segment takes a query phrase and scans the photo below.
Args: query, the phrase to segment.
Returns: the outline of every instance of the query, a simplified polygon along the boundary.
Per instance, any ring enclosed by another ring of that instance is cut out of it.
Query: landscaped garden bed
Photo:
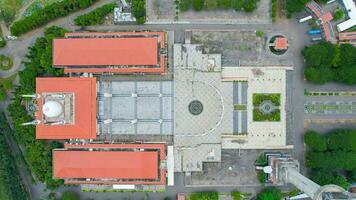
[[[280,104],[280,94],[276,93],[266,94],[256,93],[258,94],[253,94],[253,106],[259,106],[263,101],[268,100],[273,101],[271,102],[275,104],[275,106],[279,106]]]
[[[253,107],[254,105],[253,114],[253,121],[280,121],[280,108],[279,110],[280,102],[280,94],[274,93],[270,94],[253,94]]]

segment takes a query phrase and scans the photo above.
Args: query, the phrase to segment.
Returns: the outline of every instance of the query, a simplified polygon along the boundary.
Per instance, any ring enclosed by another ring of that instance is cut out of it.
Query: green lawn
[[[234,110],[238,110],[236,111],[243,110],[247,110],[247,105],[237,104],[234,105]]]

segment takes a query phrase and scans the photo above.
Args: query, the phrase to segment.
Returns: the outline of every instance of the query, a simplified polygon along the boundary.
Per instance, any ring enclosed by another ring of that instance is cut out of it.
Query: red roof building
[[[53,151],[53,174],[54,178],[64,179],[66,184],[149,184],[164,185],[166,178],[166,170],[160,168],[160,162],[166,159],[165,144],[79,144],[65,144],[65,149],[57,149]]]
[[[356,40],[356,32],[340,32],[339,35],[339,40],[343,41],[346,40]]]
[[[287,38],[283,37],[278,37],[275,39],[274,48],[277,50],[286,50],[288,47],[288,42]]]
[[[53,44],[53,65],[57,66],[127,66],[125,65],[134,66],[139,66],[158,65],[158,61],[157,38],[143,38],[80,38],[58,39],[54,39]]]
[[[102,73],[106,72],[113,73],[164,73],[166,67],[165,42],[165,32],[124,32],[102,33],[96,32],[98,33],[67,33],[64,39],[53,39],[53,66],[60,68],[65,68],[65,73],[81,73],[85,72],[90,73]]]
[[[36,119],[38,123],[36,126],[36,139],[96,139],[96,78],[63,78],[36,78],[36,89],[38,110],[36,114]]]

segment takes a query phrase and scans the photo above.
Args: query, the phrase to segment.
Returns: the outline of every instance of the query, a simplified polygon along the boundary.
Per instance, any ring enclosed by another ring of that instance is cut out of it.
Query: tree
[[[282,199],[282,194],[280,190],[276,188],[272,187],[270,187],[265,189],[260,193],[258,194],[256,200],[278,200]]]
[[[72,191],[67,191],[63,192],[61,199],[62,200],[79,200],[79,198],[76,192]]]
[[[327,148],[330,150],[339,150],[352,151],[356,151],[356,130],[351,130],[345,129],[347,130],[335,130],[331,132],[329,132],[326,136],[327,144]]]
[[[342,10],[338,9],[337,8],[334,12],[334,16],[333,14],[334,20],[336,20],[336,21],[341,19],[344,18],[344,12]]]
[[[14,22],[10,28],[11,33],[16,36],[18,36],[29,31],[46,24],[51,21],[57,18],[66,16],[71,13],[88,7],[99,0],[79,0],[75,1],[71,0],[63,0],[61,1],[55,2],[39,10],[34,12],[29,16],[23,18],[18,21]]]
[[[77,26],[91,26],[100,24],[104,23],[105,18],[109,13],[113,12],[115,7],[116,7],[116,3],[109,3],[92,11],[88,13],[77,17],[74,21]]]
[[[255,0],[244,0],[243,6],[244,10],[244,11],[249,12],[250,12],[254,11],[257,7],[257,1]]]
[[[232,4],[231,0],[217,0],[217,3],[220,8],[227,9],[231,7],[231,2]]]
[[[208,10],[213,10],[217,8],[218,6],[218,1],[216,0],[206,0],[206,6]]]
[[[321,135],[314,131],[307,131],[304,136],[304,141],[307,145],[310,148],[317,151],[325,151],[327,149],[326,142],[326,141]]]
[[[346,189],[350,184],[351,183],[348,183],[346,178],[345,177],[334,173],[329,171],[330,170],[319,170],[314,172],[313,171],[311,178],[312,180],[320,185],[324,185],[333,184],[338,185]]]
[[[192,0],[192,6],[195,11],[201,11],[203,8],[204,4],[204,0]]]
[[[180,0],[180,2],[179,7],[181,11],[186,11],[190,9],[191,5],[191,1],[189,0]]]
[[[331,66],[335,55],[335,46],[332,44],[328,42],[323,42],[323,43],[311,45],[306,47],[301,51],[304,56],[307,67],[308,66],[319,68],[326,68]]]
[[[325,68],[323,69],[319,69],[312,67],[307,67],[304,72],[305,78],[309,81],[316,84],[324,84],[329,81],[333,80],[333,72],[329,69]]]
[[[307,3],[311,0],[286,0],[286,6],[289,17],[290,16],[294,13],[302,11],[305,7],[306,3]]]
[[[7,91],[10,90],[12,87],[13,86],[12,81],[11,79],[5,79],[2,84],[2,86],[6,92]]]

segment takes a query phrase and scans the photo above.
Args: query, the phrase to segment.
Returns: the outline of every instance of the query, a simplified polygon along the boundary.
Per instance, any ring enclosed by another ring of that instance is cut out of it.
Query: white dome
[[[265,166],[263,169],[264,173],[270,174],[271,172],[272,174],[272,167],[270,166]]]
[[[59,102],[53,101],[50,101],[46,102],[43,106],[43,112],[45,116],[50,117],[57,117],[61,114],[63,109],[62,108],[61,104]]]

